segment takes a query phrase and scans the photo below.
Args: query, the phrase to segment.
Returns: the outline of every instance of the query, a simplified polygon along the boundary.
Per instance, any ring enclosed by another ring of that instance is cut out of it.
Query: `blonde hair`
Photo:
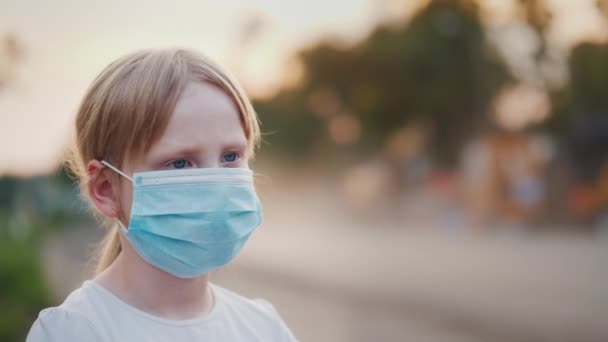
[[[181,92],[189,82],[206,82],[214,85],[225,92],[234,102],[240,113],[241,121],[248,143],[248,154],[252,157],[260,139],[260,130],[257,116],[246,94],[235,80],[226,71],[206,57],[190,50],[180,49],[156,49],[140,51],[121,57],[106,67],[95,79],[84,96],[78,111],[75,123],[76,132],[75,147],[66,162],[66,166],[79,178],[81,193],[85,197],[89,196],[86,184],[89,180],[86,167],[91,160],[105,160],[119,168],[127,161],[133,161],[142,157],[148,149],[162,134],[167,126]],[[121,250],[118,227],[114,225],[107,233],[101,244],[97,257],[96,273],[103,271],[115,260]],[[113,175],[111,179],[113,184],[118,184],[118,175]]]

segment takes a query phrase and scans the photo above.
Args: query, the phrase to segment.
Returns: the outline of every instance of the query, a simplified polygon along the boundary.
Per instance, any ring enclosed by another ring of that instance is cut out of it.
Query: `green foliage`
[[[553,108],[552,116],[543,124],[544,128],[560,137],[566,137],[576,133],[572,131],[578,126],[590,120],[597,120],[598,116],[608,115],[608,98],[605,93],[608,88],[608,43],[592,43],[584,42],[575,46],[572,51],[568,63],[568,67],[570,82],[563,87],[552,91],[551,97]],[[595,122],[591,126],[599,124]]]
[[[23,242],[0,236],[0,341],[23,341],[27,332],[40,310],[50,305],[49,293],[42,278],[41,267],[35,246],[28,242]]]
[[[582,43],[575,47],[571,53],[570,62],[570,85],[573,109],[579,111],[588,113],[595,112],[608,112],[608,96],[605,95],[608,88],[608,44]]]
[[[17,184],[18,180],[12,177],[0,177],[0,209],[10,210],[12,205],[12,201],[17,188]]]
[[[77,205],[71,205],[72,201],[79,202],[73,192],[74,186],[64,171],[60,171],[53,175],[19,179],[10,177],[0,178],[0,341],[23,341],[39,311],[50,305],[49,292],[45,285],[40,257],[38,253],[41,242],[48,233],[66,227],[83,218],[82,212],[77,211]]]

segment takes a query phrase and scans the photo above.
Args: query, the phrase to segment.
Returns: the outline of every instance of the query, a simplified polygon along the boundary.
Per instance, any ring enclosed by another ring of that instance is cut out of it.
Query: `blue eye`
[[[179,159],[174,161],[169,165],[176,169],[181,169],[187,166],[188,162],[184,159]]]
[[[239,156],[236,152],[231,152],[223,155],[223,157],[224,161],[229,162],[233,162],[237,160]]]

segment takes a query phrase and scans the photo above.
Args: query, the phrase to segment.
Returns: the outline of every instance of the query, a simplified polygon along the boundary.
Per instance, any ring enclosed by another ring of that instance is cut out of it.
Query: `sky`
[[[0,94],[0,173],[27,175],[48,172],[57,166],[60,157],[71,141],[71,128],[77,106],[87,87],[99,71],[117,57],[140,48],[178,46],[194,48],[212,57],[232,71],[253,97],[269,96],[295,74],[291,57],[296,50],[327,37],[353,42],[363,38],[381,21],[407,17],[420,2],[406,0],[343,0],[321,1],[269,0],[232,0],[214,1],[192,0],[171,1],[115,0],[98,1],[80,0],[0,0],[0,38],[5,33],[12,33],[18,38],[25,51],[25,60],[17,68],[13,83]],[[600,38],[601,18],[592,11],[592,0],[549,0],[558,15],[551,35],[557,45],[568,46],[584,37],[594,36]],[[493,13],[490,17],[491,25],[499,29],[509,27],[512,9],[505,0],[485,0],[485,6]],[[509,34],[502,34],[508,51],[515,51],[513,58],[517,59],[517,48],[510,48],[523,40],[510,38]]]

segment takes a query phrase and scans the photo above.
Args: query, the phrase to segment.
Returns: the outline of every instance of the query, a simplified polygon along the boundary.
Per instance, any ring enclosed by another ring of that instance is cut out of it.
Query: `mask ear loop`
[[[101,163],[116,172],[120,175],[124,177],[133,183],[133,181],[131,177],[126,174],[110,164],[104,160],[102,160]]]
[[[108,167],[119,174],[120,175],[126,178],[133,183],[133,181],[131,177],[126,174],[115,167],[104,160],[100,161],[103,165]],[[127,229],[120,220],[117,219],[117,221],[120,227],[124,234],[127,234]]]

